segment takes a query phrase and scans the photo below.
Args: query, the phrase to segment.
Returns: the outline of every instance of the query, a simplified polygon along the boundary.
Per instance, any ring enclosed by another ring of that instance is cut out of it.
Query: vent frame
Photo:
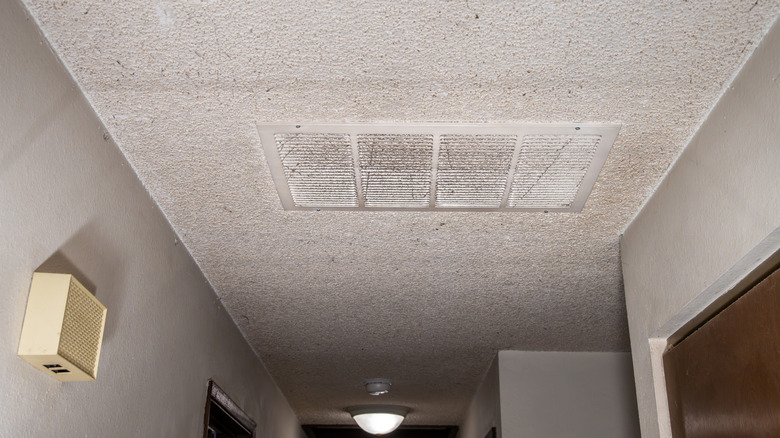
[[[499,212],[503,211],[526,212],[577,212],[582,211],[621,127],[619,123],[416,123],[401,124],[381,123],[270,123],[259,122],[257,127],[264,153],[283,208],[292,211],[466,211]],[[433,135],[429,202],[427,206],[367,206],[360,178],[361,172],[357,139],[359,135]],[[439,156],[441,148],[441,136],[516,136],[516,144],[512,155],[506,184],[500,205],[495,207],[473,206],[439,206],[436,202]],[[294,200],[277,146],[277,136],[289,134],[349,134],[353,170],[356,181],[357,206],[311,206],[297,205]],[[595,136],[600,136],[589,165],[581,179],[574,197],[568,206],[545,205],[529,207],[525,206],[509,207],[509,193],[514,182],[521,147],[526,136]]]

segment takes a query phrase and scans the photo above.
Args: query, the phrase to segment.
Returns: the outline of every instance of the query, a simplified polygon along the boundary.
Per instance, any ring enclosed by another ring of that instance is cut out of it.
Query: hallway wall
[[[646,438],[661,437],[668,426],[668,417],[659,419],[654,391],[648,338],[780,226],[780,64],[780,21],[776,21],[675,163],[642,210],[626,229],[621,241],[621,254],[642,434]]]
[[[213,378],[258,424],[258,437],[290,438],[303,436],[296,416],[215,295],[214,291],[132,170],[82,94],[18,0],[3,0],[0,18],[0,229],[0,288],[4,302],[0,309],[0,374],[3,378],[3,389],[0,393],[0,436],[105,437],[109,436],[194,437],[201,435],[208,378]],[[33,368],[16,355],[32,273],[41,265],[48,271],[64,270],[74,273],[109,310],[97,381],[62,384]]]
[[[501,421],[500,411],[499,374],[498,368],[500,363],[497,355],[492,362],[488,370],[476,390],[459,426],[458,438],[484,438],[492,428],[496,428],[498,434],[497,438],[502,438],[500,429]]]
[[[630,353],[614,352],[544,352],[504,350],[499,352],[475,394],[460,426],[458,438],[484,438],[491,427],[496,427],[498,438],[545,438],[550,437],[569,438],[639,438],[639,426]]]
[[[498,355],[499,370],[501,418],[502,438],[639,438],[639,428],[630,353],[616,352],[554,352],[500,351]]]

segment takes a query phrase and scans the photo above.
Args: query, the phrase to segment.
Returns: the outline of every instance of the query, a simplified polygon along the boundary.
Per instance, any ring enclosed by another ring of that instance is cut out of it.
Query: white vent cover
[[[269,167],[283,206],[287,210],[454,210],[485,211],[581,211],[619,130],[620,125],[586,124],[569,125],[553,124],[312,124],[305,125],[260,123],[258,128]]]

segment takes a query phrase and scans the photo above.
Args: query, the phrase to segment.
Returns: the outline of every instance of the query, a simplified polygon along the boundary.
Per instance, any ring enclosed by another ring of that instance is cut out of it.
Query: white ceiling
[[[379,401],[411,406],[410,424],[457,424],[490,360],[498,349],[624,351],[629,349],[618,245],[620,234],[778,14],[780,0],[631,2],[621,0],[510,2],[468,0],[311,2],[295,0],[245,1],[24,1],[119,145],[304,423],[349,423],[344,407],[371,401],[361,388],[362,378],[387,377],[394,380],[393,392]],[[582,213],[372,212],[283,212],[260,145],[256,122],[618,122],[624,124]]]

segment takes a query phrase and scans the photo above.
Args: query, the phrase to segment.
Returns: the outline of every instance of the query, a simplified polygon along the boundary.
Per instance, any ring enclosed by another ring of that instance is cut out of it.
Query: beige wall
[[[478,388],[467,410],[459,427],[459,438],[484,438],[493,426],[500,430],[500,409],[499,388],[498,357],[496,357],[490,367]],[[502,438],[499,430],[498,438]]]
[[[70,77],[53,54],[34,23],[17,0],[3,1],[0,17],[0,227],[0,290],[4,301],[0,308],[0,375],[4,379],[0,396],[0,436],[91,436],[195,437],[202,433],[203,412],[208,378],[214,378],[258,424],[258,437],[279,438],[303,436],[295,416],[260,361],[246,343],[185,248],[181,244]],[[36,370],[16,355],[32,272],[43,263],[53,270],[69,266],[109,309],[97,382],[62,384]]]
[[[659,418],[663,427],[659,426],[648,339],[680,312],[690,302],[699,296],[780,226],[780,26],[777,21],[744,66],[642,210],[626,229],[621,242],[621,253],[638,400],[643,437],[652,438],[663,434],[668,418]]]
[[[547,352],[501,351],[498,358],[499,369],[502,438],[626,438],[639,437],[639,428],[630,353],[596,352]]]
[[[630,354],[607,352],[552,352],[500,351],[475,394],[460,426],[459,438],[484,438],[491,427],[497,427],[498,438],[590,438],[624,438],[639,437],[639,426]]]

